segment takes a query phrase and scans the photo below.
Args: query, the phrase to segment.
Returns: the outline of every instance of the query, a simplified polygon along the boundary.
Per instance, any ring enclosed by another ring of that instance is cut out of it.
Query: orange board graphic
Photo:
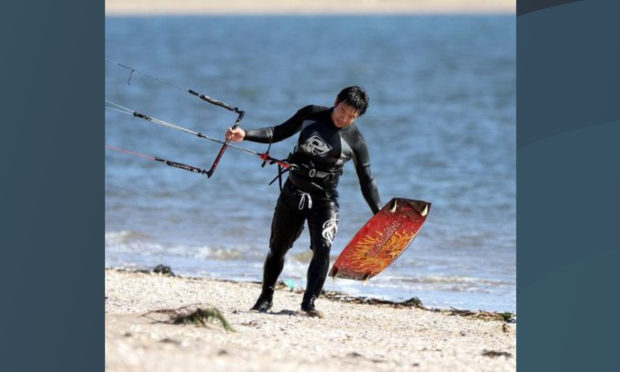
[[[380,273],[404,252],[416,236],[425,221],[431,206],[429,202],[399,198],[393,198],[375,215],[364,225],[342,252],[334,264],[329,274],[333,277],[360,280],[366,280]]]

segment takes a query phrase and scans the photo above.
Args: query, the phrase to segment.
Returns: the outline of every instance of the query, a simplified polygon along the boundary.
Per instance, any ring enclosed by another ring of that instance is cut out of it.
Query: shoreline
[[[216,370],[310,370],[323,369],[327,371],[358,370],[408,370],[414,367],[423,370],[459,370],[516,371],[516,325],[486,314],[465,311],[428,309],[417,306],[413,300],[408,303],[389,303],[363,300],[329,292],[317,299],[317,306],[325,315],[324,319],[310,318],[299,314],[300,293],[279,286],[274,297],[274,306],[268,314],[248,311],[261,289],[258,283],[182,277],[114,269],[105,269],[105,328],[106,370],[111,371],[153,371]],[[209,323],[202,326],[170,324],[166,316],[187,307],[218,309],[234,331],[227,331],[219,324]]]
[[[505,314],[511,314],[511,318],[516,322],[516,309],[496,309],[492,310],[479,307],[455,307],[448,303],[441,306],[426,306],[422,300],[416,296],[409,294],[409,296],[394,296],[364,293],[353,294],[342,289],[324,289],[328,287],[327,282],[321,293],[321,297],[336,301],[363,304],[379,304],[397,306],[407,306],[420,303],[418,307],[424,310],[438,312],[444,312],[464,314],[487,314],[488,317],[498,317],[498,319]],[[248,283],[258,285],[262,283],[259,278],[252,278],[248,277],[240,278],[231,278],[212,276],[199,276],[188,274],[175,274],[169,266],[160,264],[151,269],[139,266],[106,266],[104,270],[111,270],[123,272],[130,272],[147,274],[156,273],[161,273],[159,270],[163,268],[164,274],[187,279],[206,280],[210,280],[218,282],[237,283]],[[279,289],[294,292],[303,295],[304,287],[289,283],[287,281],[280,278],[275,285]],[[360,282],[362,286],[366,285]]]
[[[326,0],[318,0],[314,1],[304,0],[289,1],[281,0],[267,0],[260,2],[248,0],[230,0],[226,2],[190,0],[179,2],[168,0],[132,0],[128,1],[118,0],[105,0],[105,15],[112,15],[331,15],[369,15],[373,14],[392,15],[468,14],[516,14],[516,0],[499,0],[492,2],[481,0],[466,1],[462,0],[366,0],[362,1],[344,0],[337,2]]]

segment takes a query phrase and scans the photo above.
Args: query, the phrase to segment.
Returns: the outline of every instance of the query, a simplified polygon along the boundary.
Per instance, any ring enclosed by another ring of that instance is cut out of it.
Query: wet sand
[[[298,312],[302,294],[282,287],[276,291],[272,311],[266,314],[249,311],[260,290],[259,283],[222,281],[200,278],[187,278],[105,269],[105,355],[107,371],[243,371],[402,371],[409,370],[432,371],[516,371],[516,324],[475,314],[468,316],[455,315],[449,311],[436,311],[408,306],[359,303],[320,297],[315,304],[326,315],[322,319],[303,316]],[[235,331],[227,331],[218,323],[176,325],[167,322],[171,316],[167,311],[182,308],[218,308]]]

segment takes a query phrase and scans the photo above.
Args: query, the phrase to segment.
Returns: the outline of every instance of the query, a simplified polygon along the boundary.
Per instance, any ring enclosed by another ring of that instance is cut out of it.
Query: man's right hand
[[[227,130],[225,135],[226,139],[230,140],[233,142],[239,142],[244,140],[246,133],[243,129],[238,127],[234,129],[233,130],[230,126]]]

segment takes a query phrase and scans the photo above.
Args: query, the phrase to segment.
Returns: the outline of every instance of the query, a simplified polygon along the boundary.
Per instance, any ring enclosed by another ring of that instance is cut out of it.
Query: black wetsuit
[[[263,292],[261,296],[271,297],[275,283],[283,268],[285,255],[299,236],[303,228],[304,220],[308,221],[313,256],[308,269],[307,278],[307,285],[302,306],[320,295],[328,270],[330,249],[337,230],[339,213],[337,186],[345,162],[353,159],[363,195],[374,214],[382,207],[377,188],[372,176],[367,146],[364,138],[354,123],[341,129],[336,127],[331,118],[332,108],[311,105],[303,108],[285,122],[277,126],[246,131],[245,140],[264,143],[278,142],[300,132],[298,142],[288,160],[293,165],[276,205],[271,227],[270,250],[265,262],[263,277]]]

